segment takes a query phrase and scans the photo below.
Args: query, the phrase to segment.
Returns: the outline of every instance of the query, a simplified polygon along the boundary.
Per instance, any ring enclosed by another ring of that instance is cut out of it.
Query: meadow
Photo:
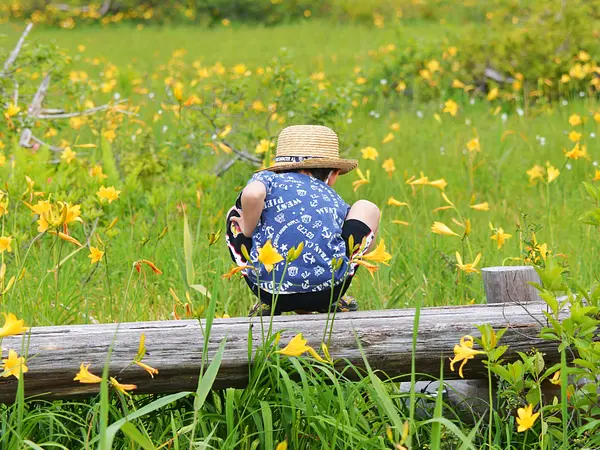
[[[349,204],[364,197],[382,208],[381,238],[393,259],[372,274],[362,269],[350,289],[361,310],[463,304],[486,302],[478,269],[488,266],[529,264],[549,272],[556,269],[585,290],[598,279],[598,144],[600,125],[598,46],[569,48],[562,57],[563,73],[531,79],[515,71],[503,81],[477,79],[462,62],[460,43],[481,31],[480,24],[444,23],[417,18],[393,27],[315,20],[268,26],[221,23],[210,29],[185,25],[165,27],[124,23],[110,26],[34,27],[22,52],[23,64],[14,76],[19,79],[19,97],[15,103],[10,82],[3,83],[4,123],[0,125],[1,311],[13,314],[30,326],[193,318],[244,316],[255,301],[239,277],[222,278],[233,267],[222,237],[224,216],[255,169],[270,160],[278,132],[287,124],[324,123],[337,130],[345,157],[359,158],[359,170],[341,178],[335,188]],[[160,399],[103,393],[97,399],[78,402],[24,402],[2,407],[2,448],[109,448],[107,425],[147,404],[150,415],[135,422],[140,431],[118,435],[115,448],[273,448],[284,440],[292,448],[480,448],[558,448],[563,430],[552,420],[526,434],[516,432],[515,417],[495,411],[494,422],[469,424],[436,406],[436,423],[414,419],[415,398],[401,394],[396,383],[381,383],[372,375],[354,383],[322,364],[265,352],[258,354],[249,389],[214,392],[199,407],[188,393]],[[96,114],[53,119],[27,117],[27,105],[47,71],[53,76],[44,106],[74,111],[110,105]],[[591,448],[598,411],[592,407],[570,421],[570,448]],[[0,24],[0,57],[9,54],[23,30],[22,22]],[[18,143],[25,127],[47,144],[23,148]],[[283,369],[299,373],[303,383],[280,374]],[[552,295],[575,290],[557,282]],[[560,419],[561,404],[545,414]],[[523,393],[511,406],[526,406]],[[550,378],[559,368],[553,367],[541,378]],[[493,427],[495,437],[486,443],[487,432]]]

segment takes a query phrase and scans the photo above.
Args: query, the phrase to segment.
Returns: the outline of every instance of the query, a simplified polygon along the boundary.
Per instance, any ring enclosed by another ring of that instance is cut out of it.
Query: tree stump
[[[533,282],[540,284],[542,283],[535,269],[531,266],[502,266],[500,267],[491,267],[482,269],[482,274],[486,295],[487,303],[514,303],[525,304],[536,301],[542,301],[536,288],[528,283]]]

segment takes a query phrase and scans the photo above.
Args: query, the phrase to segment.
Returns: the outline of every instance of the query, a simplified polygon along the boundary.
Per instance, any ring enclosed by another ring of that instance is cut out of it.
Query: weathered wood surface
[[[5,354],[8,349],[15,349],[21,354],[28,354],[29,372],[24,375],[26,396],[37,395],[46,398],[64,398],[96,393],[99,385],[85,385],[72,380],[82,362],[91,363],[90,370],[100,376],[112,342],[113,348],[110,363],[110,375],[114,376],[130,363],[136,354],[141,334],[145,333],[148,352],[144,361],[161,372],[152,380],[144,370],[136,366],[127,367],[119,376],[119,381],[138,384],[137,393],[159,393],[196,389],[203,342],[199,321],[192,320],[113,324],[43,327],[33,327],[29,335],[4,338],[2,344]],[[439,375],[440,357],[445,361],[445,379],[455,378],[458,374],[449,371],[449,359],[453,354],[453,347],[464,334],[477,334],[476,324],[490,323],[495,329],[510,327],[501,341],[510,346],[506,357],[511,360],[517,351],[528,351],[535,346],[546,354],[548,364],[560,360],[555,344],[536,337],[545,322],[541,311],[544,306],[540,302],[533,304],[485,305],[427,308],[422,309],[416,352],[416,368],[418,373]],[[356,340],[357,335],[372,367],[393,376],[410,373],[414,309],[404,309],[337,314],[330,349],[333,359],[345,358],[361,367],[362,359]],[[244,387],[248,376],[247,338],[249,325],[253,326],[253,347],[260,345],[260,319],[232,318],[215,320],[209,342],[209,360],[213,356],[223,338],[227,339],[224,356],[215,384],[215,388]],[[274,331],[282,331],[281,344],[285,345],[297,333],[302,332],[312,346],[318,349],[326,321],[326,314],[304,316],[283,316],[274,318]],[[18,380],[11,378],[0,378],[0,401],[13,401]],[[486,374],[483,365],[476,360],[468,363],[465,369],[465,378],[482,378]]]
[[[508,303],[517,301],[523,305],[530,302],[541,301],[538,291],[535,287],[529,284],[529,282],[542,283],[539,277],[533,266],[500,266],[498,267],[490,267],[482,269],[482,274],[486,295],[487,303]]]

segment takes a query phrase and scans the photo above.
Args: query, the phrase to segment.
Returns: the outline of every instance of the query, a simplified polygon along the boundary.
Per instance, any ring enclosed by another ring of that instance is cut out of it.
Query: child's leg
[[[342,234],[343,238],[348,242],[349,236],[353,236],[355,244],[360,244],[363,239],[367,238],[367,246],[363,249],[363,253],[371,250],[375,243],[375,236],[378,230],[380,219],[380,210],[375,204],[366,200],[359,200],[353,204],[347,216],[343,227]],[[357,221],[361,223],[353,222]]]

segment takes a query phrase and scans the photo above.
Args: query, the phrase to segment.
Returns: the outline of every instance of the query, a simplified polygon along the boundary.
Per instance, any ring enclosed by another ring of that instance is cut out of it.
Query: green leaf
[[[212,361],[203,375],[200,377],[196,393],[196,397],[194,401],[194,410],[199,411],[202,407],[212,387],[220,366],[224,351],[226,339],[223,339]]]
[[[211,294],[207,288],[201,284],[192,284],[189,286],[204,296],[210,299],[211,298]]]
[[[183,231],[184,235],[183,237],[184,241],[184,257],[186,273],[186,280],[188,285],[192,286],[194,283],[195,275],[195,271],[193,263],[193,241],[191,232],[189,226],[187,216],[184,212],[184,227]]]
[[[120,179],[111,145],[105,138],[101,138],[102,164],[104,173],[108,176],[106,181],[110,184],[117,184],[120,180]]]
[[[593,209],[582,214],[577,220],[581,223],[586,224],[594,226],[600,226],[600,209]]]
[[[558,314],[558,301],[555,296],[551,293],[547,291],[543,291],[545,292],[539,292],[540,297],[543,299],[550,308],[555,316]]]
[[[25,440],[24,439],[23,444],[25,444],[30,448],[34,449],[35,450],[44,450],[43,447],[40,446],[29,440]]]
[[[598,194],[597,190],[591,183],[587,182],[583,182],[583,184],[585,188],[588,193],[594,200],[598,200]]]
[[[131,421],[126,423],[121,426],[121,431],[126,435],[134,442],[145,450],[155,450],[156,448],[150,440],[143,434],[138,429]]]
[[[265,448],[273,448],[273,425],[272,412],[269,405],[266,401],[261,401],[260,404],[264,427]]]

